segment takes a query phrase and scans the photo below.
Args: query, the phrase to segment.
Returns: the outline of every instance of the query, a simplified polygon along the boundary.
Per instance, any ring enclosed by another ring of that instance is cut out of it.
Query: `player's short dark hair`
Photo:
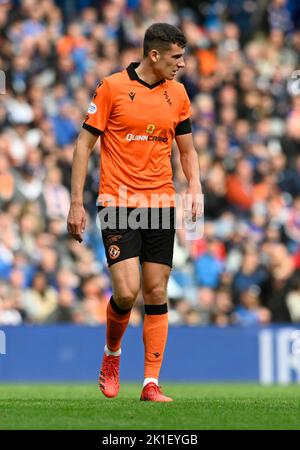
[[[143,46],[144,58],[148,55],[149,51],[155,48],[159,51],[163,52],[169,50],[171,44],[176,44],[183,48],[186,46],[186,39],[184,35],[181,30],[174,26],[166,23],[154,23],[146,30],[144,40]]]

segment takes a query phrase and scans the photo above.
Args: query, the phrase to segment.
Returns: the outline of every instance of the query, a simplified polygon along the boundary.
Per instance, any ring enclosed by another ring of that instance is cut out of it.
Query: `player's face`
[[[156,63],[156,71],[160,76],[161,80],[162,78],[170,80],[174,79],[174,78],[179,70],[180,69],[185,67],[184,59],[183,58],[184,53],[185,49],[176,44],[171,44],[170,49],[162,53],[159,53],[159,57]]]

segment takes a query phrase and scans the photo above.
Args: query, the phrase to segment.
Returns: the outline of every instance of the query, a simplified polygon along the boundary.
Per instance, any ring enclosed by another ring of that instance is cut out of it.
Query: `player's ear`
[[[158,50],[154,49],[150,51],[149,54],[150,57],[153,62],[158,62],[160,58],[160,54]]]

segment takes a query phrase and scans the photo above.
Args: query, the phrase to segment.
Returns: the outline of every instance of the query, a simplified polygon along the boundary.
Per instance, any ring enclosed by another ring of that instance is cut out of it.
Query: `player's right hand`
[[[85,210],[82,204],[78,203],[71,203],[68,216],[67,223],[67,228],[68,232],[74,239],[80,243],[83,241],[83,234],[85,229],[86,223],[86,215]]]

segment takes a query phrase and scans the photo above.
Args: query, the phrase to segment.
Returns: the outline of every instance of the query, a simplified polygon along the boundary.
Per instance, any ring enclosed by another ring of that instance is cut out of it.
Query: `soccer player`
[[[86,221],[83,200],[83,192],[89,157],[99,136],[101,136],[101,164],[100,191],[97,203],[108,264],[111,273],[113,294],[107,307],[106,343],[99,380],[100,389],[105,396],[111,398],[117,396],[119,389],[119,371],[122,339],[141,284],[145,310],[143,329],[144,355],[144,383],[140,401],[171,402],[171,398],[163,394],[158,383],[168,332],[167,286],[172,264],[175,228],[174,221],[174,191],[170,158],[172,142],[175,137],[180,153],[181,164],[188,183],[187,192],[191,198],[190,211],[194,220],[202,213],[200,177],[197,155],[193,145],[190,120],[190,103],[183,85],[174,80],[177,73],[184,65],[185,37],[179,29],[166,23],[155,23],[146,30],[143,45],[144,54],[141,63],[131,63],[126,70],[104,78],[97,87],[79,136],[74,154],[72,170],[71,203],[68,219],[68,231],[77,241],[82,242]],[[138,227],[131,226],[129,216],[137,218],[138,211],[143,219]],[[164,215],[166,211],[169,219],[169,226],[165,226]]]

